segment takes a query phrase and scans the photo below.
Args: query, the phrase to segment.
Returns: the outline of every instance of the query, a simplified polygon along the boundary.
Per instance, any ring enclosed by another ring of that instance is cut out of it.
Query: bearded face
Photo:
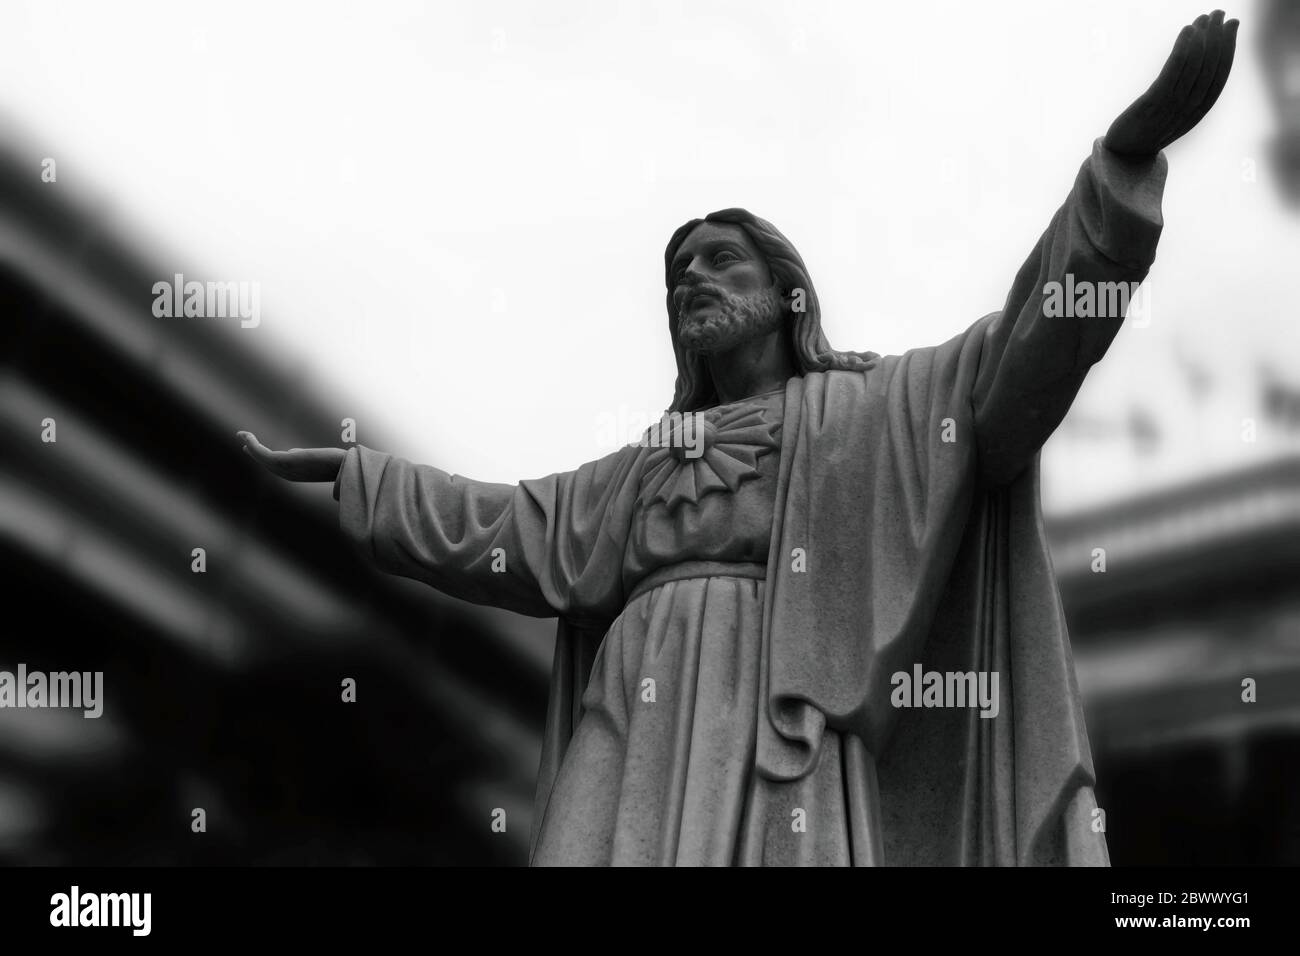
[[[785,318],[785,305],[777,289],[773,286],[738,294],[708,281],[687,286],[680,297],[681,304],[678,314],[678,338],[684,348],[704,354],[725,352],[747,340],[765,335],[780,328]]]

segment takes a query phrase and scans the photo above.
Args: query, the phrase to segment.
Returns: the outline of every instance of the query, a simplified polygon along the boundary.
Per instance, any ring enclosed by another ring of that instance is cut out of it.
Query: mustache
[[[674,307],[679,312],[688,306],[692,299],[700,295],[711,295],[722,301],[727,299],[727,293],[719,287],[709,282],[699,282],[679,285],[674,291]]]
[[[708,352],[724,349],[757,335],[773,331],[781,326],[783,319],[782,301],[774,287],[748,295],[739,295],[723,291],[719,297],[719,308],[702,317],[686,309],[677,310],[675,342],[689,351]],[[707,291],[707,284],[701,283],[693,287],[693,293],[697,295]]]

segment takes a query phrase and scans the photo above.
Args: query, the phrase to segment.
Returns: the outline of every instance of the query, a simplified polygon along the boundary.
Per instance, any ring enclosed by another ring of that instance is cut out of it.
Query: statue
[[[792,244],[769,223],[739,208],[688,221],[671,237],[665,256],[668,320],[679,373],[668,415],[645,439],[571,471],[511,485],[477,482],[365,448],[269,450],[243,431],[244,451],[286,480],[333,482],[343,531],[376,566],[469,601],[559,620],[530,859],[533,864],[1107,865],[1109,861],[1067,636],[1043,536],[1038,491],[1037,453],[1120,328],[1127,292],[1147,275],[1160,233],[1166,147],[1200,121],[1220,95],[1233,60],[1237,23],[1216,10],[1183,29],[1158,79],[1096,141],[1068,196],[1015,278],[1004,307],[943,344],[891,356],[831,349],[808,271]]]

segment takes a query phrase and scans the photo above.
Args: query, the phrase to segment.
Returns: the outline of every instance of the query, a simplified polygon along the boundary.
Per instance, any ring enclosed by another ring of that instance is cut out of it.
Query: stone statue
[[[1109,862],[1065,625],[1043,535],[1038,492],[1038,451],[1121,326],[1125,296],[1149,272],[1162,226],[1160,203],[1167,166],[1162,150],[1198,123],[1220,95],[1233,61],[1237,23],[1216,10],[1183,29],[1158,79],[1097,140],[1066,199],[1015,278],[1004,306],[945,343],[892,356],[834,350],[822,333],[818,301],[801,256],[773,225],[739,208],[687,222],[671,237],[665,256],[668,320],[679,372],[670,411],[645,439],[571,471],[511,485],[478,482],[362,447],[271,451],[243,431],[244,451],[286,480],[333,482],[343,531],[376,566],[469,601],[560,619],[530,858],[533,864],[1105,865]]]

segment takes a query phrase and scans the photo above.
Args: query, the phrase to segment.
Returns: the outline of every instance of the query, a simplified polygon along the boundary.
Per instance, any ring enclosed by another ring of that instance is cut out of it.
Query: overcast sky
[[[1002,303],[1012,278],[1068,190],[1095,137],[1155,77],[1180,27],[1210,6],[1181,0],[890,4],[792,2],[302,3],[9,3],[1,11],[0,108],[32,157],[56,157],[61,187],[97,204],[158,260],[200,264],[203,279],[260,281],[263,324],[244,331],[251,347],[296,356],[358,416],[401,443],[393,451],[477,478],[506,481],[567,469],[612,450],[611,425],[632,437],[671,397],[674,369],[664,313],[661,251],[676,225],[711,210],[739,204],[776,223],[800,248],[818,288],[833,345],[892,353],[944,340]],[[1164,235],[1151,279],[1151,326],[1125,328],[1047,450],[1045,499],[1052,510],[1070,509],[1297,447],[1263,426],[1256,445],[1241,442],[1241,419],[1259,414],[1255,368],[1262,360],[1300,380],[1295,286],[1300,217],[1279,205],[1262,148],[1272,130],[1247,4],[1233,79],[1203,126],[1170,149]],[[1135,410],[1156,422],[1160,443],[1141,454],[1122,429]],[[1184,363],[1204,365],[1213,384],[1202,404],[1191,402]],[[296,436],[263,436],[286,447]]]

